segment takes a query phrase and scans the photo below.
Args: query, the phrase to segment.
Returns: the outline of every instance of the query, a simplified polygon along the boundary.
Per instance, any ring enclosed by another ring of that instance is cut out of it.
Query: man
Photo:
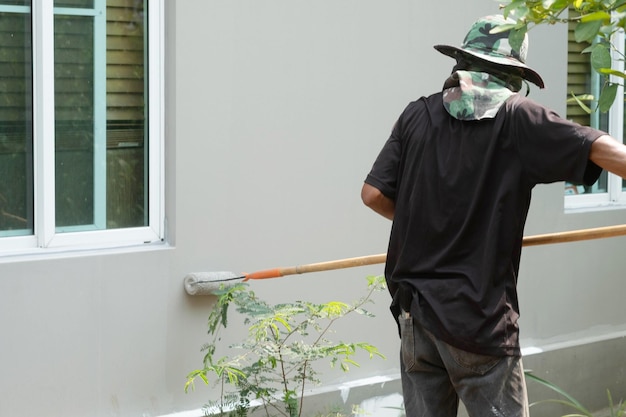
[[[530,202],[532,188],[537,184],[561,181],[593,185],[603,168],[626,177],[626,147],[601,131],[562,120],[555,113],[518,93],[527,80],[543,88],[544,84],[540,75],[525,64],[527,38],[519,50],[513,50],[508,42],[508,32],[501,26],[509,23],[501,16],[487,16],[474,23],[461,48],[437,44],[435,49],[457,60],[451,76],[444,82],[443,91],[410,103],[399,118],[366,179],[362,191],[363,203],[392,221],[385,274],[393,300],[390,306],[400,328],[402,383],[407,417],[456,417],[460,397],[471,417],[506,416],[529,416],[518,334],[518,305],[516,288],[524,226]]]

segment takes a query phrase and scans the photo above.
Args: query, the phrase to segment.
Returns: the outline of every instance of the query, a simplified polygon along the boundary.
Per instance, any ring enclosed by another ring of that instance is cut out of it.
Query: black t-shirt
[[[591,143],[604,132],[569,122],[538,103],[515,94],[502,107],[495,118],[478,121],[458,121],[445,112],[441,92],[409,104],[400,117],[365,181],[395,201],[395,214],[390,237],[385,273],[390,291],[395,301],[391,306],[395,316],[398,312],[398,301],[412,292],[411,313],[439,338],[459,348],[478,353],[497,355],[519,355],[518,321],[519,311],[516,288],[524,226],[530,202],[532,189],[536,184],[563,181],[592,185],[602,170],[588,159]]]

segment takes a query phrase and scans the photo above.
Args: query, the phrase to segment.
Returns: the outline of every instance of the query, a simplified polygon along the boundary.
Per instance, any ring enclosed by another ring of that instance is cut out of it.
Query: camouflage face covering
[[[511,89],[507,88],[506,82],[488,73],[482,72],[460,70],[453,73],[444,85],[443,96],[444,107],[450,115],[459,120],[479,120],[487,118],[494,118],[502,105],[511,95],[515,94]]]

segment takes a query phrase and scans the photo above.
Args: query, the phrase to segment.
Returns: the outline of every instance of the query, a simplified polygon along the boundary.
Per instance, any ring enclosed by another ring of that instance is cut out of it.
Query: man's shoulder
[[[443,109],[443,105],[442,92],[438,92],[432,94],[428,96],[422,96],[415,100],[410,102],[406,107],[405,112],[416,112],[423,111],[427,109],[430,111],[436,110],[435,111]]]
[[[519,93],[511,95],[507,100],[505,104],[505,108],[511,109],[515,109],[517,108],[525,110],[540,109],[547,109],[547,107],[534,100]]]

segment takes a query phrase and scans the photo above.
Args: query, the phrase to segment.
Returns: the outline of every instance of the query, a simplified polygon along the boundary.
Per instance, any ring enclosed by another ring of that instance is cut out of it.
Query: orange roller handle
[[[336,260],[303,265],[288,267],[277,268],[259,271],[251,273],[243,274],[244,281],[262,279],[277,278],[282,276],[325,271],[362,266],[376,264],[384,263],[386,259],[386,254],[382,254],[372,255]]]
[[[275,268],[271,269],[259,271],[251,273],[243,273],[244,278],[243,282],[247,281],[251,279],[257,280],[258,279],[264,279],[277,278],[283,276],[281,272],[281,268]]]

